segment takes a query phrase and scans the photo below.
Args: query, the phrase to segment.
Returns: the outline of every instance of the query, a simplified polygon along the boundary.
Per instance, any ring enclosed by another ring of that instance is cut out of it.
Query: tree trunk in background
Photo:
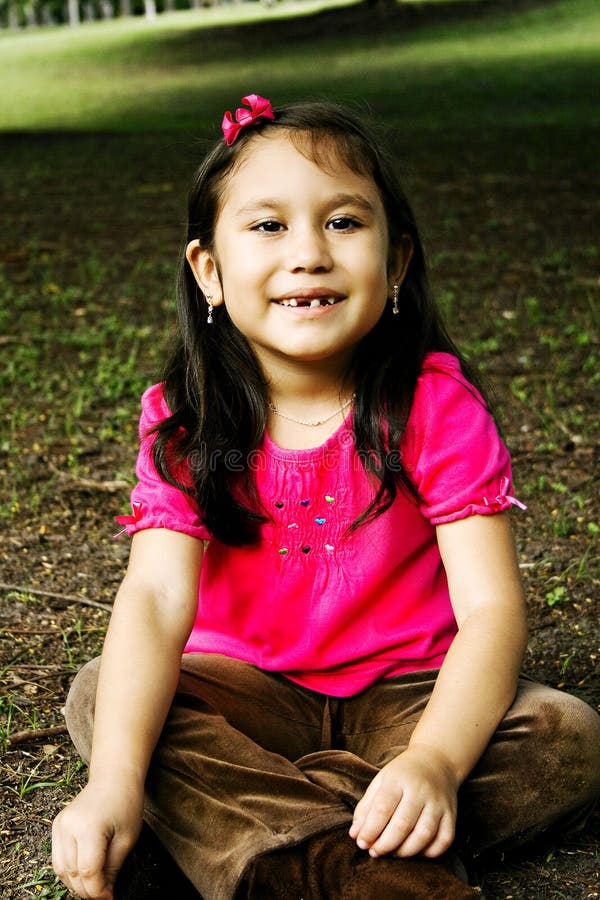
[[[145,16],[146,20],[155,20],[157,15],[155,0],[144,0]]]
[[[8,27],[11,29],[18,29],[20,24],[19,11],[15,2],[10,2],[8,8]]]
[[[24,16],[25,22],[25,27],[33,27],[37,24],[35,15],[35,11],[31,3],[27,3],[22,7],[22,11]]]
[[[78,0],[68,0],[67,6],[68,12],[68,19],[70,27],[76,27],[80,25],[80,17],[79,4]]]

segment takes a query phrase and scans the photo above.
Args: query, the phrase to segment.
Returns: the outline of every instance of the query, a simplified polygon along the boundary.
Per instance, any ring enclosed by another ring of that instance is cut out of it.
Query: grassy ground
[[[75,31],[64,29],[0,36],[0,77],[4,88],[0,111],[1,130],[182,131],[195,134],[212,128],[220,113],[251,87],[256,92],[288,99],[316,94],[351,100],[359,99],[390,123],[411,134],[439,135],[442,120],[446,131],[541,125],[578,127],[595,119],[600,74],[596,66],[600,10],[594,0],[563,0],[541,7],[534,4],[517,14],[507,5],[490,30],[487,16],[448,23],[447,12],[433,4],[432,23],[427,20],[427,3],[420,13],[399,6],[398,23],[369,16],[351,5],[345,13],[348,23],[341,29],[339,9],[314,17],[265,19],[267,13],[254,3],[242,6],[248,20],[241,35],[240,27],[210,29],[210,12],[162,16],[159,25],[135,19],[95,24]],[[303,10],[311,8],[305,3],[295,4]]]
[[[323,28],[324,18],[209,31],[185,13],[151,28],[136,22],[0,38],[0,74],[3,80],[0,191],[5,234],[0,253],[0,602],[2,786],[0,895],[8,899],[63,896],[47,866],[50,819],[83,782],[84,773],[63,731],[61,711],[68,683],[82,662],[99,651],[115,589],[126,565],[127,541],[112,541],[112,516],[126,510],[135,452],[139,392],[157,376],[172,318],[172,275],[181,233],[186,185],[200,150],[196,139],[215,134],[220,115],[250,89],[278,98],[307,94],[345,97],[373,110],[393,133],[426,240],[435,286],[456,335],[496,388],[504,432],[513,453],[518,493],[530,510],[514,518],[532,625],[526,668],[534,676],[599,704],[600,503],[598,496],[598,249],[593,237],[599,134],[594,128],[598,67],[593,48],[600,26],[598,7],[590,0],[572,0],[459,20],[395,17],[376,27],[341,10],[335,27]],[[558,845],[546,844],[517,859],[492,862],[476,874],[489,898],[597,898],[599,837],[597,816],[580,835]]]

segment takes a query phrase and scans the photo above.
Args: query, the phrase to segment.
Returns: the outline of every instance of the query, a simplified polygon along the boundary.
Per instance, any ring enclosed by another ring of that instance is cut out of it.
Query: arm
[[[437,530],[440,551],[447,575],[452,603],[459,630],[442,665],[432,696],[411,738],[407,750],[380,771],[357,806],[350,835],[374,856],[392,852],[404,857],[420,853],[433,857],[445,852],[454,838],[457,790],[477,762],[514,697],[526,642],[525,608],[514,545],[507,516],[500,514],[491,516],[476,516],[440,526]]]
[[[67,886],[82,897],[107,898],[112,896],[112,885],[117,872],[136,839],[141,826],[144,782],[152,753],[161,731],[177,685],[183,647],[192,627],[197,607],[199,575],[203,551],[202,542],[183,534],[163,529],[141,531],[133,537],[128,570],[117,595],[103,650],[97,692],[94,731],[88,784],[75,800],[58,815],[53,827],[53,866]]]

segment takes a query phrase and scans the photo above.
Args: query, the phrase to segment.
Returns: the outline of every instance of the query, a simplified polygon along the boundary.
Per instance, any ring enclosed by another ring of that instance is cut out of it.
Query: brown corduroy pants
[[[185,654],[178,689],[150,768],[146,785],[145,820],[205,900],[230,900],[250,862],[260,855],[300,843],[313,836],[350,823],[354,807],[379,769],[404,750],[431,694],[438,670],[421,671],[378,683],[355,697],[333,698],[304,689],[281,676],[258,669],[246,663],[215,654]],[[518,694],[477,766],[460,790],[456,848],[473,856],[493,847],[523,842],[552,827],[571,828],[583,822],[600,791],[600,717],[581,700],[521,678]],[[83,758],[89,760],[99,660],[93,660],[76,676],[67,701],[66,714],[70,735]]]

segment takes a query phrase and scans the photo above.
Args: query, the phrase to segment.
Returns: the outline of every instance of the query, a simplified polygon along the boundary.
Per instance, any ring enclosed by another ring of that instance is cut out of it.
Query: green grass
[[[71,896],[58,877],[55,875],[50,866],[44,866],[35,872],[33,878],[22,887],[27,891],[27,896],[43,898],[46,900],[62,900]]]
[[[182,12],[162,16],[154,24],[138,19],[89,24],[74,32],[66,27],[0,36],[0,74],[4,98],[0,115],[0,130],[66,130],[214,132],[223,109],[234,105],[242,94],[252,90],[281,100],[310,95],[329,96],[366,103],[389,123],[410,132],[439,132],[441,120],[448,131],[507,128],[529,125],[579,127],[595,119],[599,86],[600,7],[595,0],[561,0],[544,7],[519,12],[475,13],[473,20],[433,25],[424,22],[413,28],[374,27],[344,30],[342,10],[339,27],[310,40],[296,40],[297,21],[284,17],[298,11],[308,12],[320,6],[316,2],[277,7],[278,22],[259,4],[194,13]],[[232,16],[243,17],[251,31],[222,27],[215,34],[208,25],[226,25]]]

